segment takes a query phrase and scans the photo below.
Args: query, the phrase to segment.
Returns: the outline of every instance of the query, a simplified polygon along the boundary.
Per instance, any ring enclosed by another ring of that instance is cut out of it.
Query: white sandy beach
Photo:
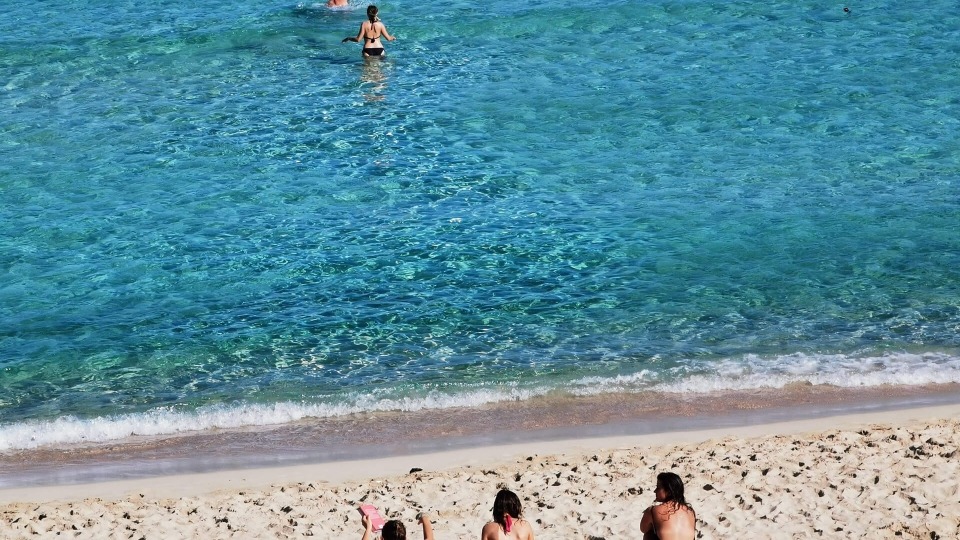
[[[493,447],[384,459],[214,473],[95,484],[0,490],[0,538],[290,538],[308,536],[327,538],[359,538],[362,533],[355,508],[362,502],[375,504],[387,517],[406,520],[410,539],[421,537],[414,516],[422,510],[434,515],[436,538],[478,538],[498,487],[505,486],[519,493],[540,540],[635,538],[640,514],[651,502],[656,473],[670,469],[685,478],[687,497],[697,511],[701,538],[960,538],[960,404],[743,427],[627,437],[596,438]]]

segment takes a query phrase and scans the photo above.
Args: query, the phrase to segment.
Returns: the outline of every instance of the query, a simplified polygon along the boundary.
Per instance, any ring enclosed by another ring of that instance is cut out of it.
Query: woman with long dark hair
[[[657,482],[655,490],[655,505],[651,506],[644,511],[639,528],[644,535],[644,540],[694,540],[696,533],[696,515],[692,507],[685,499],[682,479],[677,474],[670,472],[665,472],[657,475]]]
[[[522,518],[522,507],[518,496],[510,490],[502,489],[497,494],[494,503],[492,513],[493,520],[485,525],[482,530],[481,540],[534,540],[534,534],[531,526],[528,521]]]
[[[378,19],[378,9],[374,4],[367,7],[367,13],[368,21],[364,21],[361,25],[357,37],[345,37],[342,42],[352,41],[353,42],[360,42],[361,38],[363,42],[362,54],[364,58],[377,58],[385,56],[385,50],[381,41],[381,37],[393,42],[396,38],[388,33],[386,26]]]

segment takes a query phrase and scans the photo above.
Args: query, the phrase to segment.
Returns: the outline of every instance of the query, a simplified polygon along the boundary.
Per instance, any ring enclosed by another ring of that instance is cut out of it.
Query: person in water
[[[367,9],[367,15],[369,20],[362,23],[357,36],[344,38],[342,42],[352,41],[353,42],[360,42],[361,38],[363,42],[362,54],[364,58],[381,57],[385,56],[385,51],[381,42],[381,37],[385,38],[390,41],[394,41],[396,38],[390,35],[385,26],[378,18],[378,8],[374,5],[370,5]]]
[[[348,6],[348,0],[329,0],[326,4],[326,6],[331,8],[334,7],[344,7]]]
[[[480,540],[534,540],[534,534],[530,523],[521,517],[522,508],[518,496],[509,490],[501,489],[496,496],[492,512],[494,519],[483,527]]]
[[[407,540],[406,534],[407,534],[404,524],[398,520],[390,520],[385,523],[381,531],[381,540]],[[422,527],[423,536],[424,540],[434,540],[431,518],[428,514],[420,513],[417,518]],[[374,536],[373,525],[369,517],[363,514],[362,521],[364,528],[363,540],[373,540]]]
[[[640,530],[644,535],[643,540],[694,540],[696,535],[696,515],[692,507],[684,499],[684,487],[681,479],[677,474],[670,472],[665,472],[657,475],[657,482],[655,492],[655,505],[649,507],[644,511],[640,524]]]

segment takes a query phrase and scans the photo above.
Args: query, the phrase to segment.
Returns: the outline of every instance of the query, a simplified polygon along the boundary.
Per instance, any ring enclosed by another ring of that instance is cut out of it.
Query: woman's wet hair
[[[401,521],[395,520],[391,520],[386,522],[382,530],[381,535],[383,540],[406,540],[406,532],[405,527]]]
[[[670,472],[664,472],[657,475],[657,485],[663,489],[668,495],[667,501],[672,501],[685,506],[690,507],[689,503],[686,502],[684,496],[684,488],[682,480],[677,474]]]
[[[378,8],[374,5],[370,5],[367,9],[367,16],[371,23],[376,22],[377,17],[378,13]]]
[[[522,511],[521,503],[518,496],[510,490],[502,489],[497,494],[494,503],[492,512],[493,516],[493,520],[506,530],[506,525],[505,514],[509,515],[514,519],[519,519]]]

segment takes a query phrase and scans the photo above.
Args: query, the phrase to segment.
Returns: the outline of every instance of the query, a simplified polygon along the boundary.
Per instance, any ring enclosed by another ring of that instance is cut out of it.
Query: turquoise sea
[[[366,3],[339,10],[287,0],[9,1],[0,25],[0,452],[21,452],[79,442],[122,442],[126,437],[269,425],[373,411],[441,410],[550,396],[659,392],[691,396],[808,384],[860,388],[960,381],[960,7],[942,0],[857,4],[771,1],[535,1],[503,4],[451,0],[380,3],[381,18],[396,37],[384,62],[361,61],[358,45],[339,42],[359,29]]]

